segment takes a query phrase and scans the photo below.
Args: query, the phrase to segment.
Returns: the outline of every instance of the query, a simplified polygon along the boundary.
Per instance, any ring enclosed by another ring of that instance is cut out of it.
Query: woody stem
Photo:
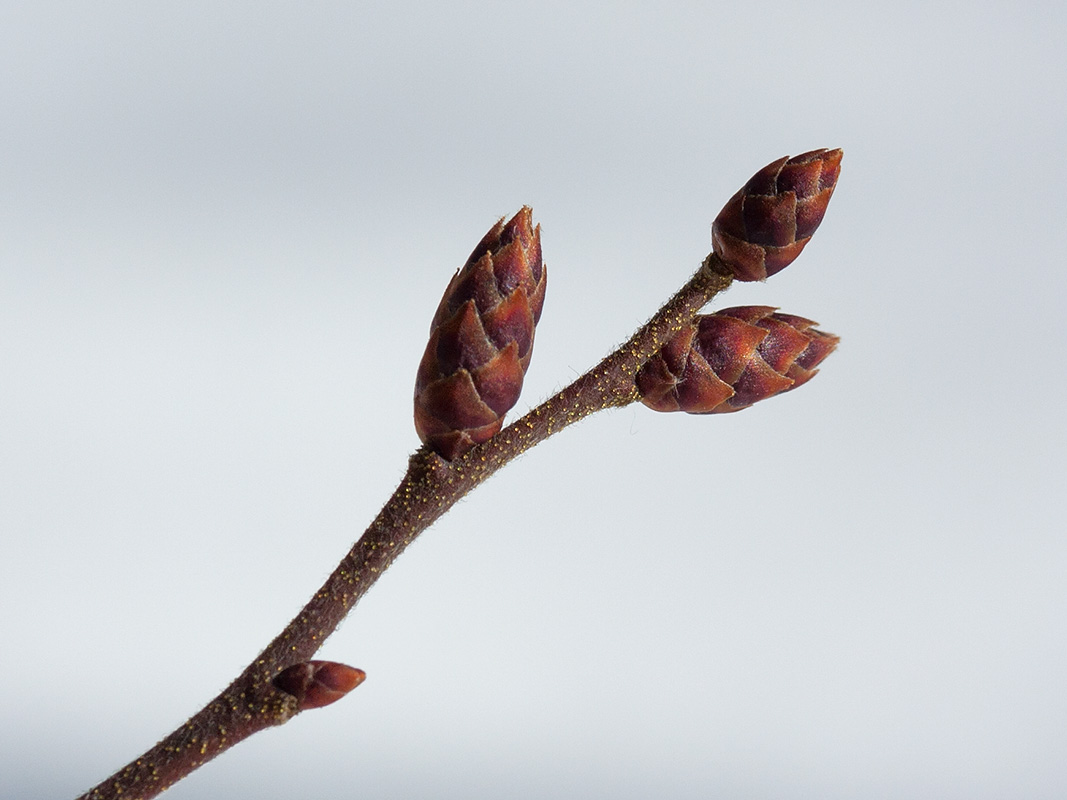
[[[299,614],[230,685],[198,713],[148,751],[77,800],[109,800],[151,798],[235,744],[262,729],[284,723],[298,713],[296,699],[270,682],[283,669],[310,659],[358,601],[411,542],[459,500],[511,460],[558,431],[597,411],[626,405],[638,399],[634,378],[638,370],[713,297],[728,287],[733,280],[714,254],[707,257],[698,272],[629,340],[578,379],[482,444],[450,463],[424,447],[411,456],[407,473],[373,522]]]

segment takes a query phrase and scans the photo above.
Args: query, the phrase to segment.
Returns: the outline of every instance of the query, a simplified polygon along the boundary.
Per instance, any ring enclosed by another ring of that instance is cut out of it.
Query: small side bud
[[[839,149],[819,149],[790,158],[783,157],[761,169],[727,203],[712,224],[713,251],[739,281],[763,280],[787,267],[801,252],[821,222],[837,182],[843,152]]]
[[[774,307],[746,306],[726,309],[710,315],[701,315],[677,334],[638,371],[635,381],[644,404],[657,411],[682,411],[698,414],[731,412],[743,409],[758,401],[800,386],[814,376],[817,367],[837,346],[840,337],[813,328],[816,323],[801,317],[775,312]]]
[[[420,439],[446,460],[453,460],[500,430],[505,413],[517,402],[532,354],[535,328],[542,312],[547,274],[542,261],[539,226],[532,227],[532,210],[525,206],[508,223],[501,219],[481,241],[448,286],[432,322],[430,339],[418,370],[414,395],[414,422]]]
[[[293,665],[280,672],[272,681],[275,687],[295,697],[298,702],[298,710],[303,711],[328,705],[340,699],[363,682],[366,676],[364,671],[337,662],[312,660]]]

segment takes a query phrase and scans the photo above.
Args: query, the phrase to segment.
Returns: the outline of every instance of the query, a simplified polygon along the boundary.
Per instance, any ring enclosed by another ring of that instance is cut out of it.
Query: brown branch
[[[310,705],[274,683],[280,672],[309,660],[357,602],[410,543],[461,498],[517,456],[558,431],[597,411],[627,405],[638,398],[633,376],[670,337],[688,323],[710,299],[728,287],[734,278],[713,253],[684,287],[624,344],[577,380],[484,443],[449,463],[424,446],[411,457],[406,475],[374,521],[306,606],[230,686],[187,722],[134,761],[77,800],[123,800],[151,798],[225,750],[262,729],[282,724]],[[352,668],[335,665],[340,672]]]

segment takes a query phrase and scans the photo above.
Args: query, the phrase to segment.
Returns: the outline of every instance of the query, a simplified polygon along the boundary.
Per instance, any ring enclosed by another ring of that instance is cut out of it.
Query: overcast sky
[[[410,397],[431,316],[452,273],[497,218],[532,204],[551,278],[533,360],[515,416],[576,376],[622,340],[691,275],[710,248],[710,222],[724,202],[764,163],[817,147],[845,148],[841,180],[823,226],[798,261],[766,283],[735,287],[715,306],[760,303],[816,319],[843,342],[804,389],[731,416],[659,415],[639,406],[599,415],[543,444],[480,488],[407,551],[321,652],[367,670],[367,682],[342,702],[242,744],[167,793],[172,799],[277,798],[1060,798],[1067,792],[1067,591],[1064,264],[1066,9],[1062,3],[282,3],[8,3],[0,7],[0,754],[0,798],[72,798],[147,748],[224,687],[306,601],[391,493],[416,445]]]

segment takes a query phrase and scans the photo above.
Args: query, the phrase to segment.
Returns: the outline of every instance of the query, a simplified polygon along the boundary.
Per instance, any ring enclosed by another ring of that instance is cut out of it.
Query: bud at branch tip
[[[843,153],[840,149],[818,149],[797,156],[780,158],[760,170],[727,203],[712,224],[713,250],[738,281],[763,280],[787,267],[802,251],[821,222],[836,185]]]

